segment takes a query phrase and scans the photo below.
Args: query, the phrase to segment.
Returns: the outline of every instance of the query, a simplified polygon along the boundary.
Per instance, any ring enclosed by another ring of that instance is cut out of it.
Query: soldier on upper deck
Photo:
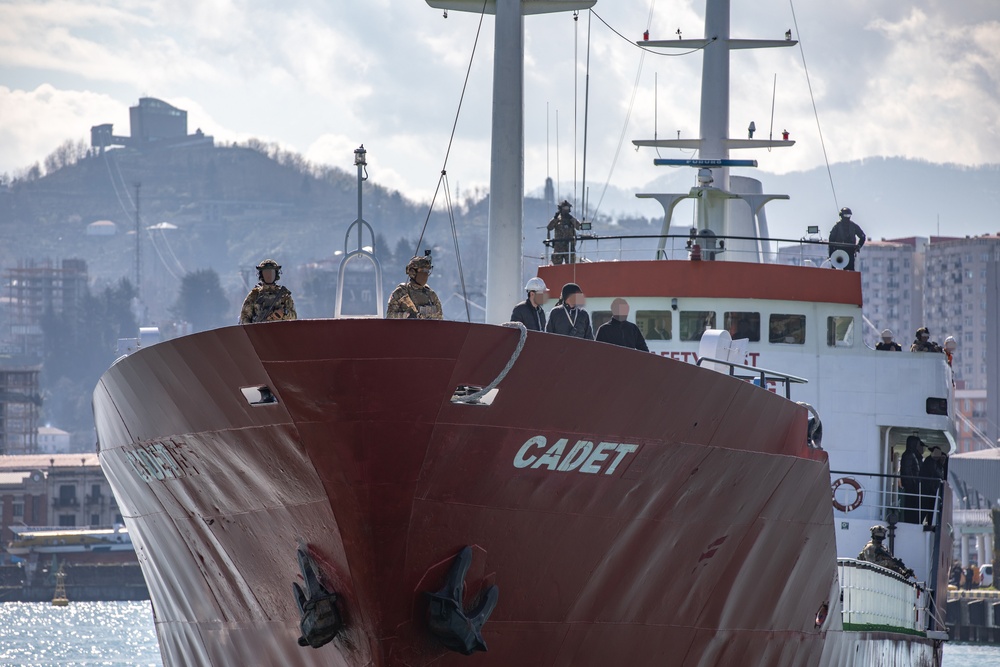
[[[867,240],[865,233],[856,223],[851,220],[852,212],[850,208],[845,207],[840,210],[840,218],[831,230],[829,237],[829,255],[832,256],[836,250],[843,250],[848,253],[850,259],[844,270],[855,271],[855,257]]]
[[[886,528],[880,525],[873,525],[871,529],[871,539],[865,546],[859,554],[857,560],[871,563],[891,570],[907,578],[913,577],[914,573],[912,569],[906,567],[903,561],[895,557],[884,547],[882,543],[886,535]]]
[[[910,352],[934,352],[941,353],[942,349],[939,344],[930,340],[929,328],[923,326],[917,330],[914,341],[911,345]]]
[[[265,259],[257,267],[259,282],[248,294],[241,309],[239,324],[244,324],[297,319],[294,303],[290,290],[284,286],[277,285],[277,281],[280,277],[281,266],[273,259]]]
[[[429,255],[413,257],[406,266],[406,270],[409,280],[398,285],[391,294],[389,298],[385,318],[390,319],[432,319],[439,320],[443,319],[442,305],[436,294],[427,284],[429,276],[433,268],[431,259]]]
[[[554,232],[553,255],[553,264],[575,263],[576,231],[582,228],[581,224],[570,212],[572,205],[565,199],[559,206],[557,213],[550,221],[547,226],[548,232]]]

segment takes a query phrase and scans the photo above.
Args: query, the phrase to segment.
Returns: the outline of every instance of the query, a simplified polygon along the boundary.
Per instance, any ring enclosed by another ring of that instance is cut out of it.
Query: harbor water
[[[47,603],[0,603],[0,667],[160,667],[161,663],[156,642],[150,603],[146,602],[88,602],[72,603],[65,607],[55,607]],[[979,646],[967,644],[948,644],[945,649],[944,667],[1000,667],[1000,646]]]

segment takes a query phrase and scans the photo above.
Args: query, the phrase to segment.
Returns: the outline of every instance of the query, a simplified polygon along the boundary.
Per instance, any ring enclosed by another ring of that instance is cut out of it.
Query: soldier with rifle
[[[277,285],[277,281],[280,277],[281,266],[273,259],[265,259],[257,267],[259,283],[251,289],[242,306],[239,324],[245,324],[297,319],[294,303],[290,290],[284,286]]]
[[[443,319],[442,305],[436,294],[427,284],[429,276],[433,268],[429,250],[424,256],[415,256],[407,263],[406,272],[409,278],[407,282],[401,283],[394,289],[389,298],[385,318],[390,319],[430,319],[439,320]]]
[[[901,559],[894,557],[882,543],[886,535],[886,528],[880,525],[875,525],[871,527],[871,539],[859,554],[857,560],[868,562],[883,567],[899,574],[908,579],[914,576],[913,570],[907,567]]]

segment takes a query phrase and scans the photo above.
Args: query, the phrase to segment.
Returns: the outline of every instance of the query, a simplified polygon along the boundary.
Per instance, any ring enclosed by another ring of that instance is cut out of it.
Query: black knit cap
[[[561,299],[564,301],[572,295],[576,293],[582,293],[582,290],[578,284],[574,283],[566,283],[562,288],[561,295]]]

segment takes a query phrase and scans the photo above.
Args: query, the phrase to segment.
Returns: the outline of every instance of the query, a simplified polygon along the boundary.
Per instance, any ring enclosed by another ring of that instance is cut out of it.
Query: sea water
[[[0,603],[0,667],[38,666],[53,667],[160,667],[161,663],[154,632],[152,610],[149,602],[80,602],[57,608],[47,603]],[[982,646],[967,644],[947,644],[944,653],[944,667],[1000,667],[1000,646]]]

